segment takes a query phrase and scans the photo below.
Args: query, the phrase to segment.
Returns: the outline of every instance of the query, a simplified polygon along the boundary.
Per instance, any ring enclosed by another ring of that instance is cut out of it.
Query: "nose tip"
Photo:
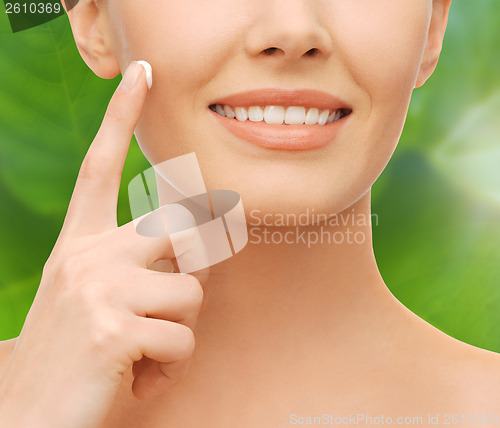
[[[306,57],[328,56],[332,50],[332,40],[327,30],[322,24],[320,17],[320,12],[314,4],[300,0],[287,0],[285,5],[279,0],[267,0],[265,15],[257,16],[254,24],[247,35],[246,44],[246,52],[253,57],[261,56],[266,57],[278,57],[284,60],[295,60]]]

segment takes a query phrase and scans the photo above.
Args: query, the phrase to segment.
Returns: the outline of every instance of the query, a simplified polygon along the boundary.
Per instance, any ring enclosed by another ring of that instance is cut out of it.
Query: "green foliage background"
[[[424,87],[415,91],[402,139],[391,162],[373,188],[373,212],[378,216],[378,225],[374,225],[374,246],[381,272],[391,291],[410,309],[440,329],[460,340],[500,353],[500,30],[500,2],[496,0],[454,0],[443,53],[436,73]],[[77,52],[66,16],[22,33],[12,34],[6,15],[2,12],[0,21],[0,340],[17,337],[37,290],[43,266],[57,238],[81,161],[100,124],[107,103],[119,80],[103,81],[89,71]],[[130,219],[126,195],[126,183],[149,165],[133,141],[125,168],[119,203],[119,221],[124,222]]]

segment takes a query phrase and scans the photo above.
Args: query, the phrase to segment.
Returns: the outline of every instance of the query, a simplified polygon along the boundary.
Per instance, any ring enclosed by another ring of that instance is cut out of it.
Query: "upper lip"
[[[252,90],[231,95],[214,101],[210,105],[218,104],[223,105],[228,105],[234,107],[269,106],[300,106],[308,108],[330,109],[333,110],[344,108],[349,108],[348,104],[336,96],[319,90],[305,89],[286,89],[268,88],[264,89]]]

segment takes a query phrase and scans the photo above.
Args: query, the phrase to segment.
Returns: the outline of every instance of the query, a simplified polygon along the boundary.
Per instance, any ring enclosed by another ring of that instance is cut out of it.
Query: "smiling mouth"
[[[334,123],[351,114],[352,110],[347,108],[329,109],[323,109],[314,107],[308,108],[300,106],[276,106],[272,105],[264,106],[234,107],[224,104],[212,104],[208,107],[216,113],[221,116],[241,122],[249,121],[256,123],[261,122],[273,125],[315,125],[324,126],[331,123]]]

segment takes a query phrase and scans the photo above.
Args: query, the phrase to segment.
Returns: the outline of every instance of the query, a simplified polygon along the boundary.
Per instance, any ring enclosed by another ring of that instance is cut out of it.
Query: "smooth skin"
[[[74,320],[59,322],[65,311],[95,313],[92,298],[83,310],[74,302],[56,309],[53,300],[42,313],[38,296],[18,341],[28,345],[16,349],[2,384],[2,397],[16,410],[33,401],[31,387],[52,389],[30,413],[53,426],[150,427],[288,427],[290,415],[313,416],[328,412],[340,416],[352,413],[392,416],[423,416],[440,413],[440,426],[445,414],[500,414],[500,355],[452,339],[412,313],[391,295],[376,266],[369,221],[349,225],[267,226],[267,233],[326,232],[364,236],[360,244],[264,244],[264,230],[255,226],[266,214],[302,214],[309,211],[370,219],[370,189],[392,155],[402,131],[412,91],[426,81],[437,66],[451,0],[314,0],[202,0],[140,2],[133,0],[82,0],[69,14],[75,40],[83,59],[98,76],[109,79],[124,71],[133,60],[146,59],[152,64],[155,83],[144,102],[142,116],[115,116],[116,128],[134,129],[143,152],[153,164],[195,150],[209,189],[232,189],[241,193],[253,239],[241,253],[214,267],[203,278],[203,312],[199,293],[187,307],[185,316],[196,321],[194,351],[187,346],[173,356],[168,352],[178,349],[173,330],[163,331],[155,344],[163,349],[162,360],[149,353],[145,368],[138,362],[141,339],[119,322],[110,338],[102,336],[97,354],[91,341],[84,358],[61,375],[66,382],[52,380],[71,360],[74,344],[80,345]],[[241,91],[269,87],[322,89],[346,100],[353,106],[353,115],[332,144],[322,150],[298,153],[265,150],[241,141],[218,126],[207,106],[215,99]],[[76,275],[78,282],[113,299],[94,303],[97,308],[113,306],[149,286],[149,272],[128,274],[133,263],[124,240],[114,239],[122,232],[112,228],[101,241],[102,249],[90,249],[84,259],[69,259],[78,271],[98,272],[88,276]],[[159,287],[150,291],[161,326],[181,325],[184,296]],[[139,375],[138,367],[159,373],[166,358],[189,359],[189,368],[180,382],[162,382]],[[95,204],[103,214],[115,209],[116,194],[103,196],[98,192]],[[72,403],[67,419],[50,420],[64,408],[55,398],[61,396]],[[153,274],[161,283],[184,285],[176,275]],[[74,276],[65,281],[43,279],[39,294],[44,295],[45,284],[64,282],[71,288]],[[5,342],[4,363],[10,358],[13,341]],[[99,177],[101,168],[93,168],[83,176]],[[171,305],[178,308],[174,315],[160,310]],[[68,324],[68,338],[55,334]],[[88,323],[86,333],[93,338],[94,323]],[[192,275],[188,287],[200,290]],[[134,320],[145,314],[129,310]],[[112,261],[102,257],[114,248]],[[277,48],[272,56],[263,53],[270,47]],[[40,337],[51,338],[49,343],[38,343]],[[114,373],[114,382],[102,381]],[[53,253],[65,259],[66,251]],[[48,356],[31,360],[28,355]],[[112,150],[105,162],[116,156]]]

